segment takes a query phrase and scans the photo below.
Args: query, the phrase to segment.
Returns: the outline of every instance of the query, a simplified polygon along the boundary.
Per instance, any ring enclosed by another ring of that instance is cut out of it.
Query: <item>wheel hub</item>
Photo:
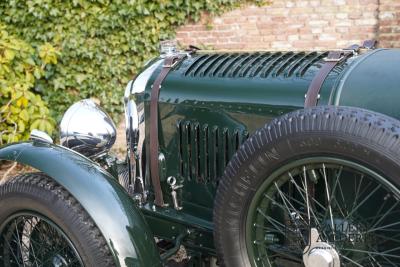
[[[310,241],[308,246],[306,246],[303,252],[303,262],[306,267],[340,267],[340,259],[338,254],[336,250],[329,244],[325,242],[321,242],[319,236],[318,230],[315,228],[311,228],[310,235]]]
[[[246,244],[249,258],[254,266],[278,266],[287,267],[292,266],[315,267],[364,266],[400,266],[400,252],[399,248],[400,224],[398,220],[400,190],[372,171],[354,163],[332,158],[312,158],[297,161],[281,168],[266,178],[253,197],[246,220]]]
[[[63,257],[58,254],[55,257],[54,255],[52,262],[54,267],[57,267],[68,266],[67,262],[66,261]]]

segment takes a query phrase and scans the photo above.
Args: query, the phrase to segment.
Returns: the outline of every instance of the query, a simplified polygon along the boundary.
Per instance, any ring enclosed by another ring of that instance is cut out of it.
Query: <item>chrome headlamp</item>
[[[60,124],[60,141],[61,145],[69,148],[91,158],[96,158],[106,154],[113,145],[116,139],[116,128],[113,122],[107,113],[100,108],[96,103],[89,99],[85,99],[73,104],[64,114]]]

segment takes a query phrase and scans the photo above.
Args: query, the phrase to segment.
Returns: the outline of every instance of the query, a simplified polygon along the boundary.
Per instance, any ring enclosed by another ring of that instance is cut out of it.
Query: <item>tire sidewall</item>
[[[251,266],[246,245],[246,223],[250,205],[258,189],[273,172],[291,162],[301,159],[308,158],[329,157],[347,160],[361,165],[375,172],[384,177],[396,187],[400,186],[398,171],[400,167],[399,154],[398,150],[387,146],[387,142],[379,142],[382,136],[389,133],[378,132],[375,141],[368,138],[363,138],[350,131],[338,133],[327,130],[314,130],[304,131],[287,134],[277,133],[275,127],[275,139],[268,135],[272,133],[264,127],[249,138],[236,155],[230,164],[236,172],[226,171],[224,179],[229,180],[229,194],[224,189],[223,209],[215,212],[219,218],[225,218],[226,225],[225,229],[216,234],[217,244],[224,244],[219,246],[226,266]],[[233,251],[237,251],[236,255],[232,255]],[[265,140],[272,140],[270,143]]]
[[[93,246],[93,235],[92,237],[86,227],[91,227],[90,222],[86,225],[82,225],[81,210],[76,208],[76,201],[71,197],[61,198],[53,191],[57,189],[59,194],[65,194],[69,196],[61,187],[52,188],[51,184],[37,184],[13,182],[12,179],[0,188],[0,234],[3,234],[2,231],[10,217],[19,214],[28,214],[35,215],[47,219],[56,225],[70,241],[78,253],[85,266],[98,266],[98,260],[95,255],[99,256],[99,249]]]

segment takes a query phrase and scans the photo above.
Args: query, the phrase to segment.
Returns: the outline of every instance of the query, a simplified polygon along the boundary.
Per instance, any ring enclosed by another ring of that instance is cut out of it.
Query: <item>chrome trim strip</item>
[[[164,60],[162,58],[146,69],[133,80],[128,83],[125,90],[124,98],[126,129],[127,151],[127,158],[129,167],[130,187],[130,191],[135,194],[136,193],[140,193],[145,201],[146,195],[144,184],[145,177],[142,176],[146,173],[145,168],[147,167],[142,164],[143,160],[143,154],[145,134],[145,122],[144,99],[144,94],[146,86],[152,74]],[[138,181],[141,188],[138,188]]]
[[[54,143],[52,138],[45,132],[35,129],[33,129],[30,134],[30,135],[29,139],[33,141],[37,141],[42,142],[53,144]]]

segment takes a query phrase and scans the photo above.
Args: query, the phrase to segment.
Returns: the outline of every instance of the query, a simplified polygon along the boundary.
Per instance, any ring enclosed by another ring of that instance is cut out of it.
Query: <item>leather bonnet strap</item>
[[[358,53],[360,49],[365,49],[370,50],[376,48],[377,42],[376,40],[367,40],[363,42],[361,47],[356,44],[351,46],[344,50],[336,51],[329,52],[328,56],[324,60],[325,62],[322,67],[312,81],[307,91],[305,100],[304,107],[309,107],[316,106],[319,98],[319,94],[322,86],[327,77],[334,67],[340,63],[353,55]]]
[[[164,206],[163,194],[160,183],[159,170],[159,150],[158,127],[158,104],[159,94],[161,87],[162,83],[172,68],[183,59],[187,55],[174,55],[165,58],[163,67],[160,73],[152,86],[151,94],[150,107],[150,170],[151,178],[155,196],[155,200],[154,203],[158,206]]]
[[[320,91],[323,84],[329,74],[335,66],[352,55],[353,55],[354,50],[342,50],[340,51],[335,51],[329,52],[328,56],[324,60],[325,62],[322,67],[312,81],[308,89],[305,100],[304,107],[309,107],[316,106],[319,96]]]

